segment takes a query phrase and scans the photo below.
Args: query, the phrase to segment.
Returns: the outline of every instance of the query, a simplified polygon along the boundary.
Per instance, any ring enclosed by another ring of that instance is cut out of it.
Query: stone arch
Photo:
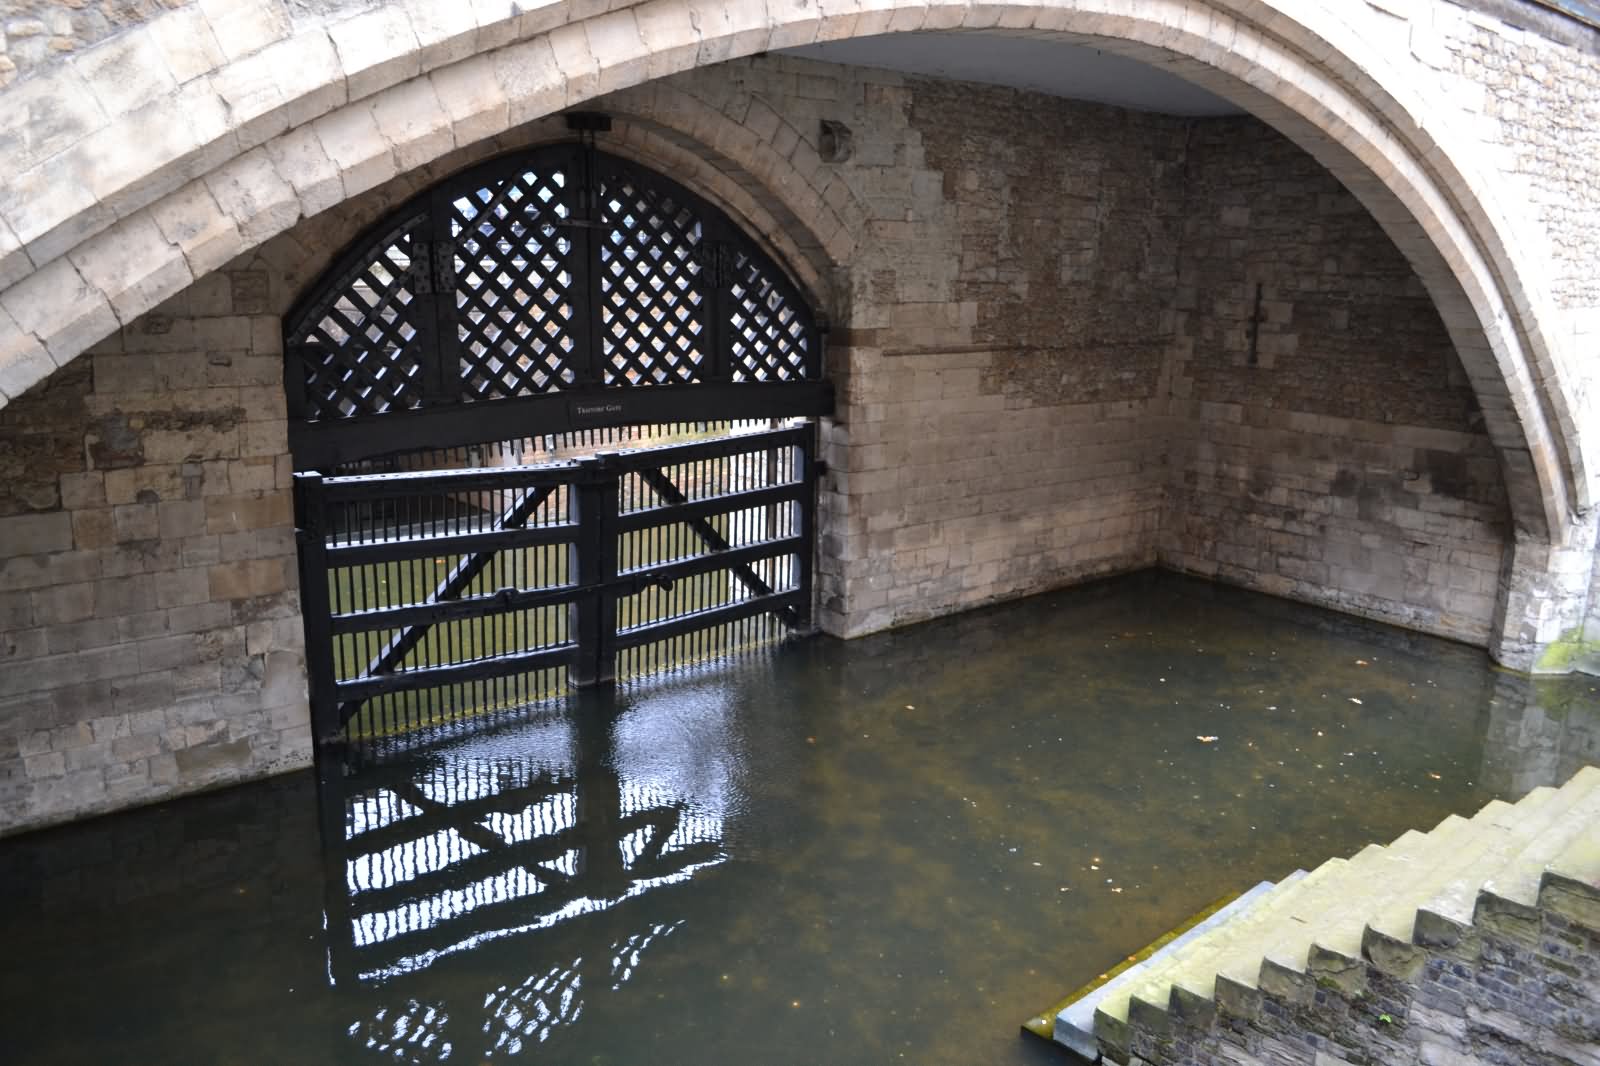
[[[97,340],[235,256],[308,216],[468,144],[585,101],[696,66],[825,39],[927,29],[1004,30],[1086,42],[1166,67],[1241,104],[1301,144],[1357,193],[1417,267],[1445,318],[1504,462],[1516,522],[1525,535],[1559,547],[1592,497],[1564,357],[1540,324],[1552,311],[1532,263],[1508,241],[1522,219],[1474,160],[1474,144],[1440,116],[1436,102],[1332,10],[1296,4],[1293,16],[1269,0],[1083,0],[975,4],[921,0],[811,5],[803,0],[653,0],[601,15],[571,1],[479,19],[469,5],[390,5],[322,24],[292,27],[283,9],[264,4],[256,16],[214,26],[200,9],[178,10],[102,44],[96,57],[11,86],[2,97],[15,115],[55,100],[51,120],[28,128],[9,158],[0,215],[0,394],[13,397]],[[840,196],[826,180],[811,192],[825,202]],[[174,32],[180,19],[196,22],[191,38]]]

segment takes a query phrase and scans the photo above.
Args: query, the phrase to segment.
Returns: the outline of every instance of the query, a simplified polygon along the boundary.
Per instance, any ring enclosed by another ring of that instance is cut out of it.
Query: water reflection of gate
[[[405,764],[353,765],[325,759],[323,804],[330,876],[327,910],[330,982],[352,988],[365,1013],[348,1024],[345,1035],[392,1062],[429,1062],[511,1055],[544,1041],[582,1016],[586,1002],[621,988],[634,975],[646,953],[683,923],[629,913],[626,900],[686,880],[727,858],[719,797],[686,795],[681,781],[704,781],[700,770],[630,773],[617,757],[609,718],[593,714],[524,725],[509,735],[463,739]],[[512,953],[530,972],[478,967],[470,956],[556,926],[569,933],[547,951]]]

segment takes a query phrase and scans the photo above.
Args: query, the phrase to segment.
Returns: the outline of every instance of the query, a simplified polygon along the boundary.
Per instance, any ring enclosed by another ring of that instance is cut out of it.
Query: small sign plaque
[[[626,412],[624,400],[620,397],[608,398],[583,398],[570,400],[569,406],[571,421],[575,428],[619,424],[625,420]]]

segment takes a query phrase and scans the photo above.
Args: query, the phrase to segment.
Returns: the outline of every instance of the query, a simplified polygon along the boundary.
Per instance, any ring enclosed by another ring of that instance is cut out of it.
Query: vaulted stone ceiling
[[[785,53],[824,61],[1031,90],[1068,98],[1105,103],[1137,110],[1180,115],[1208,116],[1244,113],[1237,106],[1165,70],[1095,48],[1019,35],[917,32],[841,40],[792,49]]]

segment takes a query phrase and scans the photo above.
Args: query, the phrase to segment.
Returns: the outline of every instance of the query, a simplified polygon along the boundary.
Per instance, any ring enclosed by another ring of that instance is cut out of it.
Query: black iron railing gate
[[[723,654],[810,626],[816,487],[815,426],[800,426],[540,465],[329,476],[311,472],[296,474],[296,511],[313,723],[320,742],[405,732],[500,708],[524,705],[575,687],[604,684]]]

